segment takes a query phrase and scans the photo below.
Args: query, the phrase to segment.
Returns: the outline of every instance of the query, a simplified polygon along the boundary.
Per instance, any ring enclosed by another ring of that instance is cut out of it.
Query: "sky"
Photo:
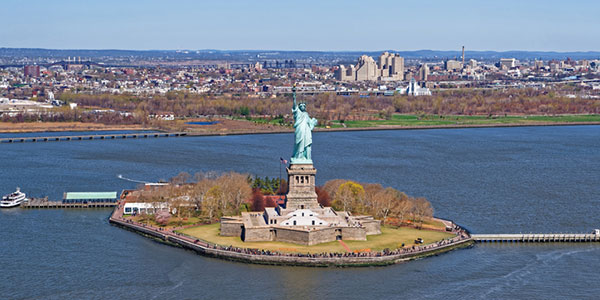
[[[375,51],[387,49],[402,51],[426,49],[437,50],[459,50],[464,45],[467,50],[487,50],[502,51],[515,50],[538,51],[600,51],[600,1],[584,0],[559,1],[519,0],[438,1],[416,0],[411,1],[349,0],[342,1],[332,0],[277,1],[249,0],[192,1],[164,0],[104,0],[100,1],[84,0],[2,0],[0,11],[0,47],[70,49],[192,50],[207,49],[238,50]]]

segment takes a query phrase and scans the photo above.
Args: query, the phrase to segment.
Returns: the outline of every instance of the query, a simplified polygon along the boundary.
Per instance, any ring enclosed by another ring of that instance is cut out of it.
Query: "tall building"
[[[336,71],[335,75],[336,79],[340,80],[341,81],[356,81],[356,73],[354,65],[350,65],[349,67],[343,66],[345,65],[340,65]]]
[[[428,79],[429,72],[429,68],[427,64],[426,63],[422,65],[421,65],[419,69],[419,76],[421,81],[427,81]]]
[[[457,71],[462,69],[462,64],[460,61],[454,60],[446,60],[444,65],[446,70],[449,71]]]
[[[40,67],[37,65],[27,65],[25,66],[24,67],[24,75],[27,77],[40,77]]]
[[[500,64],[500,68],[504,70],[509,70],[515,67],[516,67],[516,59],[514,58],[501,58],[499,64]]]
[[[356,81],[376,81],[378,78],[377,74],[378,72],[377,64],[372,57],[366,55],[362,55],[359,59],[358,64],[355,71],[356,75]]]
[[[391,72],[390,77],[391,77],[395,80],[404,80],[404,58],[399,56],[398,54],[392,54],[394,55],[391,60]]]
[[[381,77],[389,77],[390,73],[391,64],[391,60],[389,52],[385,52],[380,55],[378,63],[379,70],[379,74],[377,74]]]
[[[472,68],[470,69],[475,69],[477,66],[477,61],[473,59],[470,59],[469,62],[469,66]]]
[[[358,81],[397,80],[404,80],[404,59],[398,55],[393,53],[385,52],[378,58],[377,62],[371,57],[363,54],[358,60],[357,66],[351,65],[347,67],[341,64],[336,72],[336,79],[343,81]]]

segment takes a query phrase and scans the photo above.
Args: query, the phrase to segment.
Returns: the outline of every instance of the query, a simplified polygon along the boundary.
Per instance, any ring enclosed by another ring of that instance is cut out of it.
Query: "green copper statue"
[[[295,141],[294,152],[290,162],[293,164],[312,164],[311,154],[312,140],[312,129],[317,125],[318,121],[314,118],[310,118],[309,114],[306,111],[306,104],[304,103],[296,104],[296,89],[295,85],[292,89],[293,93],[293,106],[292,110],[294,117]]]

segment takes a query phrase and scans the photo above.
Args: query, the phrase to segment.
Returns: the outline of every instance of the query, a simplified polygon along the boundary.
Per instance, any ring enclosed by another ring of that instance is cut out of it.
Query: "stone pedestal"
[[[312,164],[291,164],[289,168],[286,169],[288,174],[288,193],[286,197],[286,210],[307,209],[313,209],[320,208],[315,190],[315,180],[316,170]]]

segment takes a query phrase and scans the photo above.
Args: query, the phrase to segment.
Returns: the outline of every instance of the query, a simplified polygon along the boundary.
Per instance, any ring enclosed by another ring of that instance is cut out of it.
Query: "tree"
[[[321,187],[315,186],[315,191],[317,195],[317,200],[320,205],[324,207],[330,207],[331,205],[331,197],[330,197],[328,192],[326,191]]]
[[[252,194],[251,203],[251,210],[254,211],[263,211],[265,207],[265,198],[260,189],[254,189]]]
[[[413,201],[411,201],[415,199],[409,198],[406,194],[402,193],[401,192],[400,197],[398,203],[391,212],[392,215],[399,219],[400,222],[404,221],[408,215],[409,215],[412,210],[413,205]]]
[[[401,193],[395,189],[388,187],[389,188],[379,190],[374,196],[374,213],[375,217],[380,218],[385,223],[386,218],[391,215],[398,205],[400,205],[401,197]]]
[[[168,223],[170,219],[171,215],[168,211],[162,210],[160,210],[156,212],[155,217],[155,221],[162,226],[166,226]]]
[[[265,207],[269,207],[273,208],[278,206],[277,205],[275,201],[274,201],[272,197],[265,197]]]
[[[360,213],[375,215],[377,214],[378,206],[380,201],[378,198],[380,193],[384,191],[383,185],[379,184],[364,184],[365,196],[363,202],[361,206],[362,211]]]
[[[207,193],[205,200],[203,204],[203,211],[208,217],[211,220],[218,215],[220,204],[219,202],[222,194],[221,189],[218,185],[215,185],[210,188]]]
[[[360,206],[364,198],[365,192],[363,186],[353,181],[349,181],[339,186],[338,190],[336,193],[334,204],[335,205],[340,208],[344,211],[357,211],[361,209]]]
[[[332,199],[335,199],[336,195],[336,193],[339,188],[343,183],[347,182],[347,180],[341,179],[334,179],[326,182],[324,186],[322,188],[329,194]]]
[[[191,199],[195,204],[197,209],[202,210],[204,209],[204,202],[206,198],[208,191],[215,185],[215,181],[207,178],[197,177],[198,181],[193,185]]]
[[[187,183],[192,177],[189,173],[185,172],[182,172],[175,176],[176,177],[171,178],[171,183],[177,185],[181,185]]]
[[[222,212],[226,214],[237,214],[243,202],[251,197],[252,190],[247,180],[247,175],[231,172],[230,172],[223,175],[217,179],[217,183],[222,187],[223,194],[220,200],[221,202]]]
[[[416,198],[414,201],[414,205],[412,209],[413,219],[415,223],[419,224],[418,227],[421,227],[425,218],[428,217],[432,217],[433,213],[433,209],[431,206],[430,202],[426,200],[427,199],[420,197],[422,198]]]
[[[280,183],[277,191],[277,195],[284,195],[288,193],[288,184],[286,180],[285,179],[281,179],[281,183]]]

